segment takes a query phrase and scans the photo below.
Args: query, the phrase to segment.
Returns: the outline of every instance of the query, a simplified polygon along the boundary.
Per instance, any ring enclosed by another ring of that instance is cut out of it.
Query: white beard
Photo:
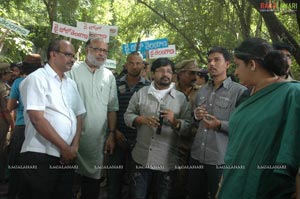
[[[91,64],[97,68],[99,68],[104,65],[104,62],[100,62],[95,59],[90,53],[88,53],[87,58],[87,59]]]

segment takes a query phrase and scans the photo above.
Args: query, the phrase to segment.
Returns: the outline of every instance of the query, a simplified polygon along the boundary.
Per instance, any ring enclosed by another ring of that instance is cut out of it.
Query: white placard
[[[52,33],[65,36],[84,41],[86,42],[88,40],[89,36],[89,31],[87,30],[83,30],[83,29],[71,26],[70,26],[53,21]]]
[[[105,67],[111,69],[116,69],[116,60],[107,59],[105,63]]]
[[[89,32],[89,38],[94,38],[98,37],[102,38],[107,44],[109,42],[110,30],[109,26],[105,25],[94,24],[85,22],[81,22],[77,21],[77,27],[82,29],[90,31]]]
[[[149,50],[149,57],[150,59],[154,59],[162,57],[175,57],[176,55],[176,50],[175,45],[168,45],[168,47],[166,48],[160,48],[152,50]]]

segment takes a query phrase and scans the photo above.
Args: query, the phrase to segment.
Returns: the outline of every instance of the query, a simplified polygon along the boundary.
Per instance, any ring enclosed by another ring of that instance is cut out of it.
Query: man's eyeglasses
[[[60,53],[64,55],[69,58],[75,58],[75,54],[71,53],[63,52],[59,51],[55,51],[55,52]]]
[[[108,53],[108,50],[101,48],[96,48],[89,46],[89,48],[93,50],[95,52],[102,52],[106,54]]]

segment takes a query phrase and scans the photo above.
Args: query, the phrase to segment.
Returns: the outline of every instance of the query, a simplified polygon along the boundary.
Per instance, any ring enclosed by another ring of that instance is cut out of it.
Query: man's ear
[[[249,61],[248,66],[253,73],[256,69],[256,64],[255,60],[250,60],[250,63]]]
[[[230,65],[230,61],[225,61],[226,65],[226,69],[228,69]]]

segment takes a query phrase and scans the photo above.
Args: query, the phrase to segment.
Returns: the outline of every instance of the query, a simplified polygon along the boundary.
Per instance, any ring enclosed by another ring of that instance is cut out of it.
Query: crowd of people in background
[[[0,63],[0,193],[11,199],[98,199],[102,190],[100,185],[103,180],[107,183],[106,194],[108,199],[241,199],[300,198],[299,170],[300,164],[300,83],[294,79],[291,71],[292,51],[289,45],[282,43],[271,44],[260,38],[249,38],[238,45],[231,54],[229,50],[220,46],[212,47],[207,54],[207,66],[201,68],[195,58],[186,59],[175,63],[167,58],[159,58],[149,64],[138,51],[128,54],[121,73],[116,75],[104,66],[108,55],[108,44],[98,37],[87,41],[85,47],[86,58],[82,61],[76,61],[74,46],[68,41],[59,38],[51,41],[47,50],[47,61],[44,66],[40,54],[28,54],[21,63],[14,64]],[[235,68],[234,74],[228,74],[228,70],[233,64]]]

